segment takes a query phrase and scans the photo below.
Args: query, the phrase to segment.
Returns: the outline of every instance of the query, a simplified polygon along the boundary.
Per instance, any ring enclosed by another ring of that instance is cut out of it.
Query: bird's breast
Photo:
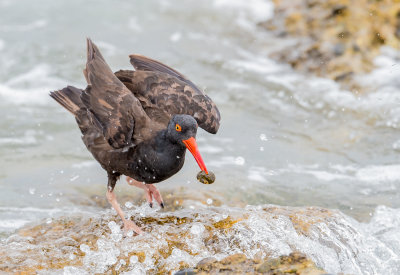
[[[178,172],[183,167],[185,156],[185,148],[176,148],[168,146],[159,150],[151,146],[138,146],[129,164],[129,168],[128,175],[139,181],[147,183],[156,183],[165,180]]]

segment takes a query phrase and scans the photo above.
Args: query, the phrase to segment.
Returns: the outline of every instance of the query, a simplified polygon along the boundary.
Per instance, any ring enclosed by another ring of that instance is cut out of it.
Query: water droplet
[[[35,188],[30,188],[29,191],[30,194],[33,195],[35,194],[36,190]]]
[[[213,202],[214,201],[210,198],[208,198],[207,201],[206,201],[208,205],[211,205]]]
[[[129,264],[132,265],[136,264],[138,261],[138,257],[134,255],[135,256],[131,256],[129,260]]]
[[[264,147],[261,146],[260,149],[261,152],[264,151]]]
[[[52,223],[52,219],[51,218],[47,218],[46,220],[46,224],[48,224]]]
[[[205,229],[203,225],[199,223],[197,223],[193,225],[190,230],[190,233],[194,235],[199,235],[204,232]]]
[[[180,40],[182,36],[183,35],[179,32],[175,32],[170,36],[170,40],[173,42],[176,42]]]
[[[242,157],[237,157],[235,160],[235,164],[238,165],[244,165],[245,161],[246,160]]]
[[[120,229],[118,225],[113,221],[111,221],[108,223],[108,227],[110,228],[112,234],[116,234],[120,233]]]
[[[264,134],[260,134],[259,139],[260,137],[260,140],[264,141],[268,141],[268,139],[266,135]]]
[[[90,247],[89,246],[85,244],[81,244],[80,246],[80,250],[85,253],[86,253],[86,254],[90,252]]]
[[[77,175],[73,177],[70,179],[71,182],[74,181],[79,178],[79,175]]]

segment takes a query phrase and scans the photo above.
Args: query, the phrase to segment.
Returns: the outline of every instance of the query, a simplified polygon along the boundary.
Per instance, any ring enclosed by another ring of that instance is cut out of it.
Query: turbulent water
[[[182,172],[157,186],[163,191],[184,187],[188,191],[218,196],[224,204],[218,208],[185,209],[193,215],[230,215],[230,206],[254,205],[254,208],[234,208],[239,212],[262,217],[256,205],[315,206],[339,210],[335,219],[336,229],[320,228],[320,233],[330,234],[328,239],[314,237],[309,247],[301,235],[292,234],[289,227],[267,224],[277,230],[276,240],[262,228],[268,226],[256,218],[244,226],[259,233],[257,244],[282,254],[295,249],[303,251],[327,271],[361,274],[398,274],[400,270],[400,107],[400,52],[389,48],[383,49],[383,54],[375,60],[378,69],[358,79],[360,83],[368,88],[369,92],[345,91],[332,81],[295,72],[287,65],[277,63],[267,56],[291,41],[276,39],[258,24],[272,17],[273,5],[268,1],[257,0],[157,1],[54,1],[0,0],[0,186],[0,235],[3,243],[17,229],[30,222],[78,213],[86,217],[106,211],[92,202],[94,196],[103,196],[106,190],[106,174],[85,149],[73,117],[51,99],[47,92],[71,84],[81,87],[86,86],[82,71],[85,61],[85,38],[90,36],[102,51],[105,58],[114,70],[130,68],[128,54],[138,53],[157,59],[181,71],[206,92],[218,104],[222,117],[220,132],[215,136],[202,131],[198,135],[199,149],[208,168],[216,173],[217,180],[213,185],[203,186],[194,179],[199,168],[189,154]],[[127,187],[123,178],[116,187],[119,194],[141,192]],[[334,240],[347,239],[346,247],[335,246]],[[208,256],[210,252],[199,244],[200,255]],[[251,245],[240,250],[250,256]],[[86,270],[93,273],[96,269],[88,265]],[[143,201],[132,201],[139,206]],[[190,262],[196,264],[197,257]]]

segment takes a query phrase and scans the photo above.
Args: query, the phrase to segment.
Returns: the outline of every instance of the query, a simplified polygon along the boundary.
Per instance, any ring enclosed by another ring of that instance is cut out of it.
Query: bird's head
[[[174,115],[170,121],[168,125],[167,132],[167,136],[170,141],[184,146],[191,152],[199,166],[201,170],[208,174],[208,172],[198,149],[196,141],[196,137],[198,125],[196,121],[192,116],[188,115]]]

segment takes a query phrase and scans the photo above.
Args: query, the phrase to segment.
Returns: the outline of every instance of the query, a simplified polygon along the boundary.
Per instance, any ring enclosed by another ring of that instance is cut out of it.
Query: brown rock
[[[280,50],[271,56],[290,64],[296,69],[306,72],[311,72],[321,76],[328,77],[340,82],[350,88],[360,88],[354,80],[354,76],[368,72],[373,69],[373,60],[380,52],[380,47],[385,45],[400,49],[400,2],[389,0],[374,1],[364,0],[343,0],[339,1],[331,0],[322,1],[298,0],[274,0],[275,6],[275,17],[264,25],[269,30],[273,29],[278,37],[282,37],[282,34],[302,38],[295,44]]]
[[[209,258],[205,258],[198,263],[196,267],[197,270],[202,271],[210,271],[212,268],[213,264],[217,262],[217,259],[213,257],[207,257]]]

